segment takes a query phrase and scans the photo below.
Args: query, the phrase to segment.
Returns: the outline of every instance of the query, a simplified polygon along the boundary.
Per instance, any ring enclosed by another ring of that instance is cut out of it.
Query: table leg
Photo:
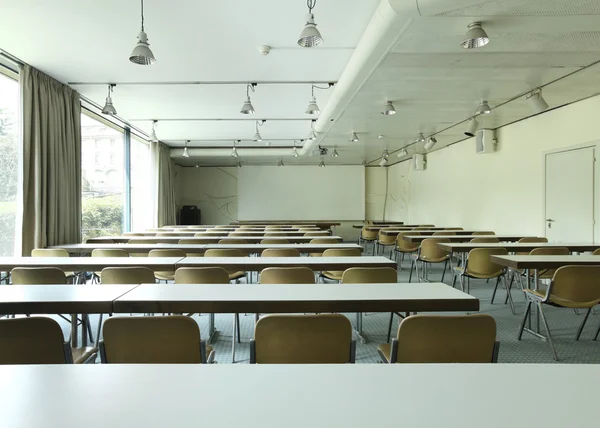
[[[75,348],[79,347],[78,346],[78,323],[77,314],[71,314],[71,346]]]
[[[535,315],[536,313],[536,328],[535,332],[539,334],[540,330],[540,314],[538,309],[536,307]],[[537,268],[534,271],[534,290],[538,290],[538,288],[539,272]]]
[[[209,343],[213,343],[214,338],[216,335],[217,331],[215,328],[215,314],[210,312],[209,317],[209,336],[207,342]]]

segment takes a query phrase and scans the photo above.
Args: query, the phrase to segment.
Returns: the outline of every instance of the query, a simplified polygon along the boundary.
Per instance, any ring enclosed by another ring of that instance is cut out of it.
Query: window
[[[0,256],[14,256],[16,206],[19,160],[18,154],[20,145],[18,128],[20,103],[18,82],[0,72]]]
[[[136,231],[142,231],[153,226],[152,189],[152,183],[150,159],[150,148],[148,143],[132,135],[131,142],[131,154],[130,158],[131,168],[131,230]]]
[[[122,130],[118,130],[100,121],[83,113],[81,118],[82,128],[82,235],[83,239],[100,236],[121,234],[123,230],[124,191],[124,164],[123,160],[124,144],[124,135]]]

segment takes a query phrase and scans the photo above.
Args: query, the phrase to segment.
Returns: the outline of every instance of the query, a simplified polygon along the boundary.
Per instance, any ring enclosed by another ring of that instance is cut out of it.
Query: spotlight
[[[467,129],[463,132],[466,136],[471,137],[475,136],[475,134],[479,126],[479,122],[474,118],[472,118],[468,123]]]
[[[306,23],[304,28],[297,42],[299,46],[308,48],[313,47],[320,45],[324,41],[319,31],[316,27],[314,20],[314,15],[312,11],[316,4],[316,0],[307,0],[307,4],[309,11],[306,17]]]
[[[382,155],[381,162],[380,160],[379,165],[380,167],[384,167],[388,165],[388,155],[389,157],[388,151],[389,150],[385,149]]]
[[[159,141],[156,135],[156,127],[157,121],[153,119],[152,132],[150,137],[150,141],[155,143],[159,142]]]
[[[484,31],[480,22],[475,22],[468,25],[469,29],[466,34],[465,39],[461,43],[461,47],[466,49],[470,49],[482,47],[489,43],[489,38],[486,32]]]
[[[435,145],[437,142],[436,138],[434,136],[430,136],[427,142],[424,146],[424,148],[426,151],[430,151]]]
[[[406,148],[402,148],[397,154],[397,157],[400,158],[407,156],[408,156],[408,152]]]
[[[545,100],[542,95],[542,89],[536,89],[528,95],[527,94],[526,99],[531,107],[535,113],[540,113],[548,109],[549,107],[548,103]]]
[[[280,159],[277,165],[279,167],[283,167],[284,165],[284,163],[282,159]]]
[[[311,95],[312,95],[307,108],[305,112],[306,114],[311,115],[319,114],[320,112],[314,93],[315,85],[311,85]]]
[[[255,91],[254,84],[247,84],[247,98],[242,107],[240,111],[240,113],[245,114],[254,114],[255,112],[254,108],[251,101],[250,94],[250,90]]]
[[[350,139],[348,140],[351,142],[359,142],[359,138],[356,132],[353,132]]]
[[[261,126],[263,125],[265,121],[263,120],[259,121],[256,121],[255,128],[255,134],[253,138],[253,141],[257,142],[261,142],[263,141],[261,136],[259,132],[259,126]]]
[[[338,153],[336,148],[334,146],[334,149],[332,153],[332,157],[339,157],[339,153]]]
[[[188,143],[191,141],[186,139],[183,152],[182,157],[189,158],[190,156],[188,150]]]
[[[321,156],[321,160],[319,166],[319,167],[323,167],[322,168],[326,166],[326,164],[325,164],[323,156]]]
[[[296,147],[294,145],[292,155],[294,157],[298,157],[299,155]]]
[[[141,30],[138,35],[138,42],[134,48],[129,58],[132,63],[140,65],[151,65],[156,62],[155,58],[151,50],[150,51],[147,35],[144,30],[144,5],[143,0],[141,0]]]
[[[111,115],[112,116],[117,115],[117,112],[113,105],[111,94],[113,92],[115,84],[109,84],[108,87],[108,93],[105,104],[102,110],[102,113],[107,115]]]
[[[314,126],[315,120],[311,120],[311,129],[307,137],[308,140],[313,141],[317,139],[317,135],[314,129]]]
[[[234,141],[233,146],[233,148],[230,156],[234,158],[239,158],[239,156],[237,152],[236,143],[236,141]]]
[[[417,135],[416,142],[418,143],[422,143],[426,141],[426,140],[422,132],[421,132]]]
[[[491,109],[487,101],[485,100],[483,100],[479,105],[475,113],[475,114],[479,115],[483,115],[490,114],[492,110]]]
[[[383,111],[382,114],[387,115],[392,115],[396,114],[396,111],[393,105],[392,101],[387,101]]]

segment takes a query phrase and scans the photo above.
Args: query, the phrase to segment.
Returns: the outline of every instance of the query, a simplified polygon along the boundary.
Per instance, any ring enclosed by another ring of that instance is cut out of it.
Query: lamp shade
[[[140,65],[150,65],[156,62],[155,58],[149,46],[146,33],[142,29],[138,36],[138,42],[134,48],[129,58],[132,63]]]

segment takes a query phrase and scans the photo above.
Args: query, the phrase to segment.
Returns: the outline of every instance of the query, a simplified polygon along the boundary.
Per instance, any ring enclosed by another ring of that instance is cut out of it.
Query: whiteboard
[[[365,216],[365,168],[361,166],[330,166],[323,168],[316,166],[287,166],[283,167],[271,166],[246,166],[238,170],[238,220],[245,220],[363,220]]]

